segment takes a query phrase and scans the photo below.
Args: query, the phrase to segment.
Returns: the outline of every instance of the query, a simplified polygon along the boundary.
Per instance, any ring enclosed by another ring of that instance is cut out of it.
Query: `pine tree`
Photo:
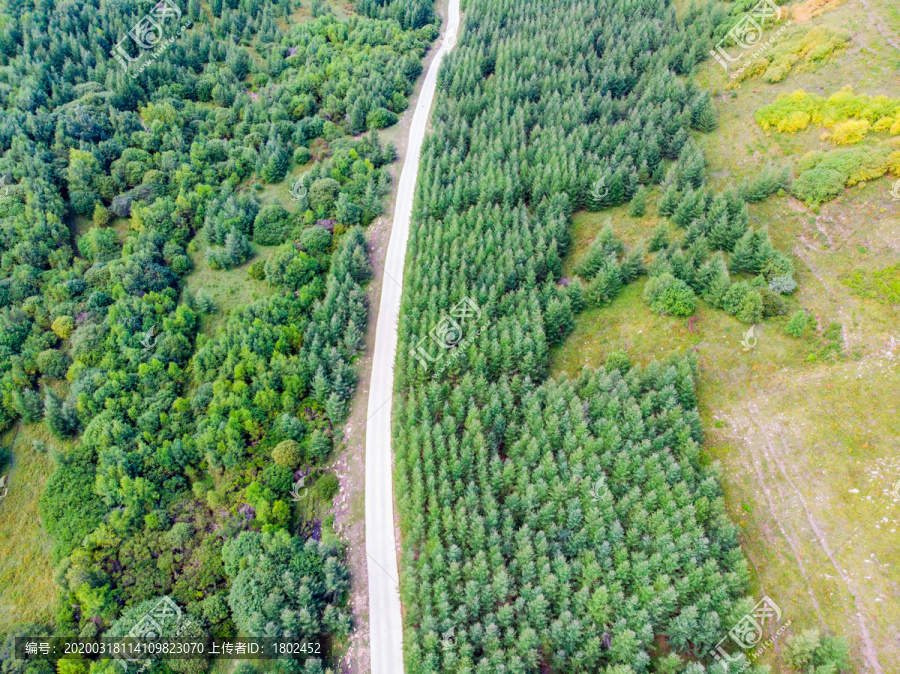
[[[735,245],[733,252],[729,261],[729,268],[732,272],[749,271],[753,271],[756,265],[757,258],[756,251],[756,239],[753,228],[751,226]]]
[[[44,418],[51,433],[59,439],[63,439],[72,435],[78,430],[79,421],[75,409],[67,402],[62,403],[52,392],[48,392],[44,401]]]
[[[361,330],[357,327],[355,323],[350,322],[344,334],[343,341],[346,348],[352,353],[358,351],[361,347],[364,340],[364,336]]]
[[[668,245],[669,241],[667,225],[663,222],[658,225],[648,241],[647,245],[649,252],[655,252],[664,248]]]
[[[352,202],[345,192],[341,192],[337,201],[335,215],[337,220],[344,224],[351,225],[355,225],[359,224],[361,213],[361,208]]]
[[[694,128],[704,133],[710,133],[718,127],[718,118],[714,107],[708,95],[708,93],[699,106],[695,116],[692,110],[692,121]]]
[[[17,389],[13,391],[13,407],[26,423],[35,423],[41,420],[43,413],[43,404],[37,391],[30,389]]]
[[[577,279],[572,280],[567,288],[567,292],[572,308],[572,312],[577,315],[582,312],[585,306],[584,292],[581,280]]]
[[[574,326],[574,319],[572,313],[572,307],[567,298],[562,301],[555,297],[550,300],[547,306],[544,316],[545,333],[547,337],[548,344],[553,345],[561,343],[571,331]]]
[[[701,191],[688,188],[687,193],[686,191],[672,216],[673,222],[680,227],[687,228],[697,218],[702,214],[704,207],[704,196]]]
[[[210,295],[206,291],[201,289],[197,293],[195,297],[195,307],[200,314],[209,315],[216,311],[216,306],[214,301]]]
[[[264,155],[265,161],[259,176],[266,182],[272,184],[280,182],[283,180],[290,166],[290,155],[281,143],[273,139],[266,144]]]
[[[224,259],[228,264],[229,268],[241,265],[252,256],[252,246],[247,236],[242,232],[233,227],[225,238],[224,253]]]
[[[630,215],[633,217],[641,217],[645,215],[648,195],[648,191],[645,187],[641,186],[637,191],[631,202],[630,211]]]
[[[792,337],[799,338],[805,333],[808,325],[808,318],[805,312],[801,310],[799,310],[792,315],[785,328],[785,332]]]
[[[642,274],[646,273],[646,269],[644,264],[645,252],[642,245],[638,245],[626,255],[621,264],[621,274],[623,282],[627,284],[635,280]]]
[[[624,250],[624,244],[616,237],[611,225],[606,224],[591,245],[588,252],[576,267],[576,272],[585,279],[592,279],[606,263],[610,256],[618,257]]]
[[[596,306],[601,306],[610,303],[618,294],[622,286],[623,282],[621,269],[614,256],[609,256],[588,288],[587,298],[589,302]]]
[[[669,217],[673,215],[681,200],[676,186],[672,183],[663,193],[658,203],[657,208],[658,213],[662,216]]]
[[[637,174],[639,183],[643,185],[649,183],[652,177],[652,174],[646,159],[644,159],[639,166]]]

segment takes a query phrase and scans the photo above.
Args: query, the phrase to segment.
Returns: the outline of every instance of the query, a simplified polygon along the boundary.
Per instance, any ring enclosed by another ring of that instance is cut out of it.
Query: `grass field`
[[[254,256],[244,265],[228,270],[213,270],[206,263],[205,247],[198,246],[198,250],[191,257],[195,267],[186,278],[185,290],[193,295],[201,292],[211,298],[215,304],[215,312],[201,319],[200,332],[210,337],[214,336],[217,330],[224,324],[226,316],[233,308],[243,306],[270,295],[274,292],[272,287],[264,281],[251,279],[248,274],[249,266],[255,262],[266,259],[276,250],[276,246],[261,246],[253,244]]]
[[[7,482],[8,492],[0,502],[0,634],[18,622],[48,622],[53,616],[56,597],[56,589],[52,579],[53,570],[50,563],[52,542],[40,524],[39,503],[44,487],[52,472],[53,465],[46,452],[52,447],[61,444],[51,437],[42,424],[23,424],[18,429],[15,425],[2,436],[2,444],[6,449],[13,447],[11,467],[8,472]],[[43,447],[43,451],[33,446],[36,441]]]
[[[644,280],[627,287],[610,307],[586,311],[565,343],[551,354],[553,372],[574,375],[584,366],[601,366],[610,352],[623,349],[636,362],[695,349],[701,368],[699,395],[707,459],[720,462],[728,510],[740,529],[742,547],[754,573],[754,596],[772,596],[792,623],[785,636],[813,627],[849,639],[855,672],[899,672],[900,569],[893,558],[900,545],[900,500],[894,487],[899,481],[900,343],[900,203],[890,198],[891,181],[888,177],[851,187],[836,199],[813,210],[790,196],[776,196],[750,207],[752,226],[767,225],[776,246],[792,255],[800,285],[793,300],[815,317],[815,329],[799,340],[783,334],[784,319],[769,320],[756,328],[758,344],[745,351],[740,342],[747,325],[701,304],[695,322],[652,314],[640,296]],[[698,139],[706,153],[711,185],[719,190],[742,183],[768,164],[784,165],[811,149],[833,149],[816,128],[793,136],[763,131],[752,121],[755,110],[782,94],[802,88],[825,96],[848,84],[858,93],[900,95],[900,51],[892,47],[881,31],[898,41],[900,12],[885,0],[846,1],[808,23],[849,29],[852,39],[846,50],[813,67],[792,71],[782,82],[770,85],[755,77],[726,92],[727,81],[720,67],[709,61],[701,68],[700,83],[715,94],[721,128]],[[658,223],[651,205],[645,218],[630,218],[626,207],[576,215],[573,225],[573,246],[563,270],[566,276],[607,220],[628,245],[648,237]],[[783,638],[762,658],[776,672],[791,671],[782,663]]]

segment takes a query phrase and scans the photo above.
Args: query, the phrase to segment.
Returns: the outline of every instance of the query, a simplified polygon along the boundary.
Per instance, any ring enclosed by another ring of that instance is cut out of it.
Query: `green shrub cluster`
[[[799,163],[797,169],[798,175],[791,188],[793,195],[811,205],[817,205],[830,200],[839,195],[846,186],[851,186],[863,181],[879,178],[889,171],[900,176],[900,150],[895,150],[888,145],[866,148],[852,148],[840,149],[827,152],[813,152],[804,156]]]

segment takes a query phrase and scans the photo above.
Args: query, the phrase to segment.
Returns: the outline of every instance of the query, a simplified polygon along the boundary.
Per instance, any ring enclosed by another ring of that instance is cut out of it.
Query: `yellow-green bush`
[[[857,143],[871,132],[887,132],[893,135],[900,134],[900,99],[892,99],[881,95],[874,97],[863,94],[854,94],[848,86],[827,98],[808,93],[801,89],[790,94],[781,96],[771,104],[762,107],[756,112],[755,119],[764,130],[775,129],[784,133],[794,133],[807,127],[810,123],[833,130],[829,136],[835,145],[848,145]]]
[[[869,121],[864,119],[850,119],[839,122],[835,125],[830,138],[835,145],[851,145],[856,143],[863,139],[871,126]]]
[[[779,96],[773,103],[762,107],[755,113],[756,122],[766,131],[774,128],[781,132],[792,133],[801,130],[806,127],[812,118],[812,114],[816,111],[816,104],[814,98],[801,89],[789,94]]]
[[[838,50],[845,47],[850,38],[849,32],[820,27],[811,28],[804,26],[796,26],[787,30],[782,38],[761,58],[745,69],[739,72],[734,79],[733,84],[755,76],[761,76],[768,84],[782,81],[792,69],[798,65],[802,67],[829,57]]]
[[[777,127],[778,131],[786,133],[794,133],[805,128],[809,123],[811,117],[808,112],[798,110],[793,112],[786,118],[778,122]]]

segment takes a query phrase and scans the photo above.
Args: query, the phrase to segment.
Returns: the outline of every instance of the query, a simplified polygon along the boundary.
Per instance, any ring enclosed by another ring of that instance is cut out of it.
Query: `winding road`
[[[411,122],[407,152],[400,175],[392,228],[386,256],[377,323],[367,410],[365,488],[365,517],[369,612],[370,661],[372,674],[399,674],[404,672],[402,618],[393,507],[391,425],[393,375],[398,339],[398,329],[404,267],[422,145],[436,89],[438,71],[444,56],[455,46],[460,17],[458,0],[450,0],[448,11],[449,19],[443,41],[427,72]]]

